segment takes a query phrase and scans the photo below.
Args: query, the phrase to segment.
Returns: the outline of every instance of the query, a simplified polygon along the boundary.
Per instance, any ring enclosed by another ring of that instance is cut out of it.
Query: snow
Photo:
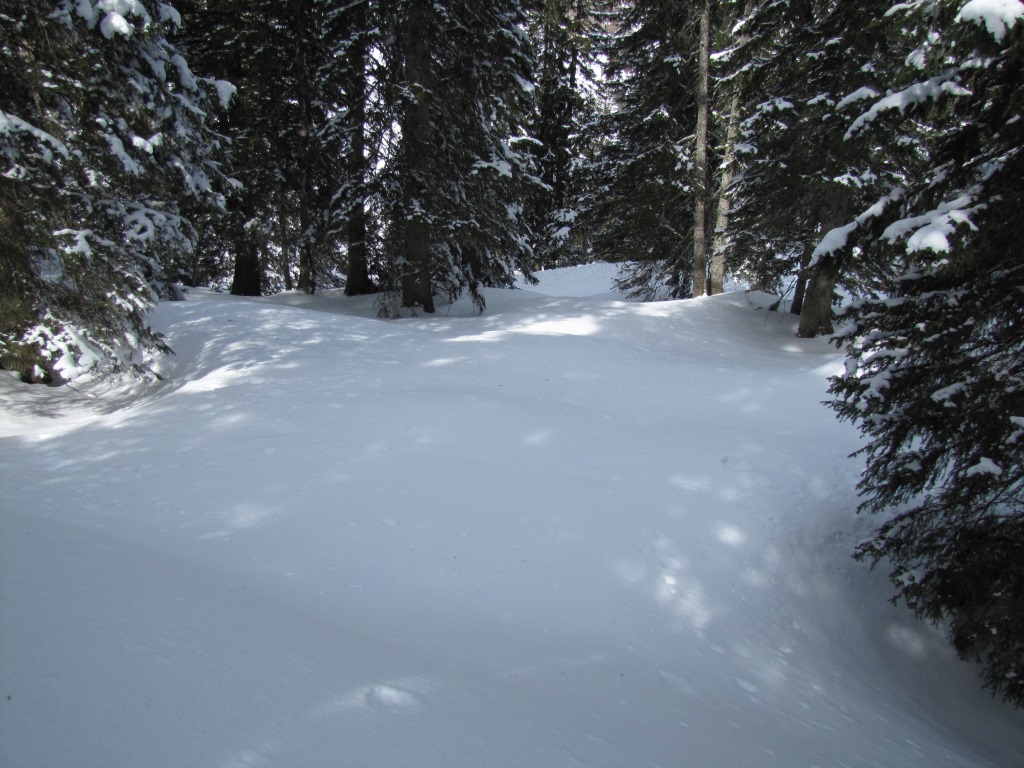
[[[106,14],[100,24],[100,29],[103,35],[108,39],[112,39],[117,35],[122,35],[126,37],[131,37],[134,31],[134,27],[122,16],[114,11]]]
[[[988,32],[994,37],[997,42],[1002,42],[1006,34],[1024,14],[1024,4],[1018,0],[970,0],[961,10],[957,16],[957,20],[984,24]]]
[[[997,476],[1001,475],[1003,471],[1001,467],[988,457],[981,457],[977,463],[967,468],[965,473],[967,477],[978,475],[989,474]]]
[[[614,266],[597,265],[539,273],[540,285],[517,291],[489,290],[483,316],[464,300],[427,317],[383,322],[373,316],[372,299],[290,294],[252,300],[193,290],[185,302],[161,304],[153,318],[178,354],[162,362],[163,384],[110,386],[94,383],[59,391],[0,378],[0,627],[0,764],[14,766],[375,766],[429,768],[543,766],[881,766],[1014,766],[1024,748],[1024,717],[981,691],[976,669],[955,659],[942,637],[889,603],[886,578],[847,557],[873,524],[854,515],[858,433],[822,406],[828,375],[843,371],[842,358],[824,339],[796,339],[794,318],[762,310],[774,298],[748,292],[650,305],[627,302],[609,288]]]
[[[949,236],[954,234],[958,225],[965,225],[974,230],[970,216],[977,208],[977,201],[979,189],[976,187],[954,199],[943,203],[937,209],[922,215],[899,220],[888,226],[882,233],[882,237],[892,242],[909,235],[906,247],[907,253],[911,254],[924,250],[929,250],[936,253],[945,253],[951,250]]]
[[[860,87],[855,91],[840,100],[836,106],[836,110],[841,110],[850,104],[867,99],[873,99],[879,96],[878,92],[869,87]]]
[[[161,3],[158,6],[158,15],[161,22],[169,22],[176,28],[180,28],[182,23],[181,16],[179,12],[173,7],[169,5]]]
[[[214,81],[214,86],[218,95],[218,99],[222,109],[228,110],[231,100],[237,92],[237,88],[231,83],[227,81],[218,79]]]
[[[847,141],[877,119],[882,113],[895,109],[903,112],[910,107],[930,100],[938,100],[942,95],[963,96],[971,93],[953,80],[954,73],[951,71],[924,81],[914,83],[906,88],[889,94],[879,99],[864,113],[855,119],[843,138]]]

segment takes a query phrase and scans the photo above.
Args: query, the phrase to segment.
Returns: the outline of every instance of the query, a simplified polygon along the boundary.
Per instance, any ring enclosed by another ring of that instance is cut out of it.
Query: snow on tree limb
[[[871,108],[854,120],[843,139],[849,140],[884,112],[894,109],[904,112],[908,108],[924,102],[930,99],[936,100],[943,95],[965,96],[970,95],[969,91],[955,81],[956,70],[949,70],[941,74],[922,82],[917,82],[902,90],[890,94],[877,101]]]
[[[959,224],[967,224],[970,228],[975,229],[969,215],[983,207],[975,204],[981,189],[975,188],[939,206],[934,210],[920,215],[899,220],[888,226],[882,233],[882,237],[892,243],[909,234],[906,248],[908,254],[928,250],[938,253],[945,253],[950,251],[949,237]]]
[[[956,18],[958,22],[972,22],[984,25],[987,30],[997,42],[1002,42],[1008,30],[1012,28],[1018,19],[1024,17],[1024,4],[1018,0],[971,0],[961,9]]]
[[[832,254],[847,247],[850,235],[866,222],[882,215],[890,203],[896,202],[903,197],[904,192],[903,188],[895,188],[858,216],[854,221],[842,226],[834,228],[826,233],[814,250],[807,268],[811,268],[816,265],[821,258]]]

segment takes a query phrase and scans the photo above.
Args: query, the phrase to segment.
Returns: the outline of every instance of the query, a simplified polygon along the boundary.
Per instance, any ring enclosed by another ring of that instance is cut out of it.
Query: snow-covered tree
[[[862,450],[867,464],[860,486],[865,511],[887,516],[873,538],[859,546],[859,557],[889,564],[896,595],[920,616],[943,625],[961,657],[983,662],[985,686],[1018,705],[1024,704],[1024,256],[1018,222],[1024,202],[1024,2],[978,0],[921,0],[896,5],[890,13],[917,42],[909,55],[901,58],[902,82],[867,99],[847,131],[885,141],[896,139],[914,145],[917,162],[907,166],[906,178],[870,216],[887,226],[870,228],[866,217],[853,223],[868,230],[860,239],[865,250],[895,264],[897,276],[886,293],[858,302],[846,312],[840,338],[848,351],[847,373],[831,382],[839,417],[857,422],[868,441]]]
[[[389,126],[395,115],[392,109],[385,117],[370,115],[371,89],[375,79],[373,49],[378,43],[380,5],[376,0],[324,0],[256,1],[240,5],[230,0],[191,0],[187,19],[195,19],[188,42],[190,59],[209,70],[227,72],[238,88],[238,97],[220,127],[234,139],[238,173],[245,185],[229,198],[230,223],[211,247],[229,252],[234,264],[233,292],[253,294],[296,287],[308,293],[343,283],[351,294],[373,291],[367,265],[366,201],[372,194],[370,160],[375,152],[369,122],[375,118]]]
[[[531,127],[537,140],[538,172],[543,185],[533,192],[530,216],[536,236],[535,266],[548,268],[583,263],[590,259],[590,234],[580,210],[588,205],[591,196],[590,167],[594,153],[595,133],[591,128],[598,114],[597,58],[603,36],[601,3],[591,0],[539,0],[531,16],[531,31],[537,51],[537,114]]]
[[[629,263],[620,280],[620,287],[632,295],[649,298],[659,295],[686,296],[690,294],[693,246],[692,152],[696,122],[695,99],[695,19],[692,4],[655,0],[644,0],[621,6],[612,24],[616,32],[609,41],[607,73],[611,111],[604,121],[599,222],[595,236],[595,250],[606,259]]]
[[[0,283],[0,365],[30,380],[68,380],[92,371],[148,371],[146,353],[167,349],[162,339],[148,328],[145,317],[160,293],[173,293],[167,268],[192,247],[197,233],[183,214],[200,206],[219,205],[226,182],[221,164],[222,141],[206,127],[206,116],[231,97],[229,84],[195,76],[170,38],[182,21],[172,6],[153,0],[61,0],[57,2],[5,4],[0,20],[0,235],[3,279]]]
[[[655,1],[623,4],[608,58],[612,112],[606,124],[604,202],[597,250],[607,258],[629,261],[618,281],[620,288],[637,297],[704,295],[723,291],[732,184],[739,133],[740,100],[745,72],[736,52],[745,45],[748,35],[741,22],[750,5],[726,0],[695,0],[687,4]]]
[[[510,286],[517,272],[529,272],[532,259],[531,237],[526,217],[527,188],[535,181],[530,140],[525,127],[533,109],[533,62],[524,9],[521,0],[497,0],[493,2],[410,0],[395,7],[396,25],[391,46],[399,106],[400,142],[390,161],[388,192],[392,199],[389,241],[389,295],[399,301],[386,301],[382,310],[394,314],[396,305],[433,312],[435,294],[455,298],[467,289],[476,305],[483,309],[482,285]]]
[[[733,266],[756,284],[774,291],[785,276],[798,275],[792,290],[792,311],[801,315],[800,336],[811,336],[832,331],[833,302],[837,284],[855,291],[874,280],[878,265],[854,257],[856,239],[839,236],[839,229],[887,194],[894,171],[887,159],[901,148],[896,142],[866,146],[861,136],[846,137],[846,114],[883,85],[895,65],[902,67],[902,60],[894,60],[894,24],[886,14],[890,0],[859,3],[789,0],[757,3],[742,25],[749,40],[737,56],[739,70],[751,86],[743,91],[739,170],[734,186],[735,201],[733,251],[743,258]]]
[[[372,235],[368,212],[368,200],[376,194],[372,180],[371,158],[378,154],[379,147],[373,136],[382,134],[380,113],[388,114],[388,109],[380,110],[380,95],[372,93],[374,84],[380,81],[380,73],[375,72],[373,51],[380,46],[379,6],[371,0],[358,0],[354,2],[334,3],[324,16],[328,55],[321,66],[321,82],[340,94],[340,103],[327,111],[327,124],[321,132],[345,160],[333,184],[334,224],[343,228],[346,251],[345,276],[345,294],[351,296],[376,292],[376,285],[371,275]]]

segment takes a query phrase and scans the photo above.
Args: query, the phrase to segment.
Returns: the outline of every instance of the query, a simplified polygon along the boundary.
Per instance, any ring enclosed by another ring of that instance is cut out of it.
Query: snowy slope
[[[886,602],[885,577],[849,560],[848,553],[872,523],[854,516],[857,433],[820,404],[840,357],[823,340],[797,340],[791,318],[759,310],[763,297],[741,293],[684,302],[630,304],[608,290],[611,267],[542,272],[540,287],[487,293],[489,311],[478,318],[464,302],[428,318],[376,321],[368,300],[290,295],[253,300],[193,291],[188,302],[162,305],[154,316],[178,354],[164,364],[165,383],[145,389],[59,393],[0,380],[0,765],[7,767],[360,766],[443,768],[519,766],[759,766],[1015,766],[1024,754],[1024,717],[980,692],[974,669],[954,659],[941,637]]]

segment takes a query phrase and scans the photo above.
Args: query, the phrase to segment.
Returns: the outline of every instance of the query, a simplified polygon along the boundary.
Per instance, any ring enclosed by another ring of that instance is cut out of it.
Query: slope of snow
[[[164,363],[165,383],[150,387],[58,392],[0,380],[0,708],[0,765],[13,767],[352,766],[439,768],[522,766],[779,766],[1011,766],[1024,754],[1024,718],[979,690],[975,669],[956,660],[940,636],[888,603],[884,575],[852,562],[847,555],[873,523],[854,516],[857,433],[820,404],[841,358],[824,340],[798,340],[791,317],[761,311],[768,298],[744,293],[680,302],[629,304],[608,289],[612,267],[598,266],[542,273],[539,287],[487,293],[488,312],[479,317],[463,302],[427,318],[376,321],[369,300],[288,295],[255,300],[194,291],[187,302],[162,304],[154,316],[178,354]]]

